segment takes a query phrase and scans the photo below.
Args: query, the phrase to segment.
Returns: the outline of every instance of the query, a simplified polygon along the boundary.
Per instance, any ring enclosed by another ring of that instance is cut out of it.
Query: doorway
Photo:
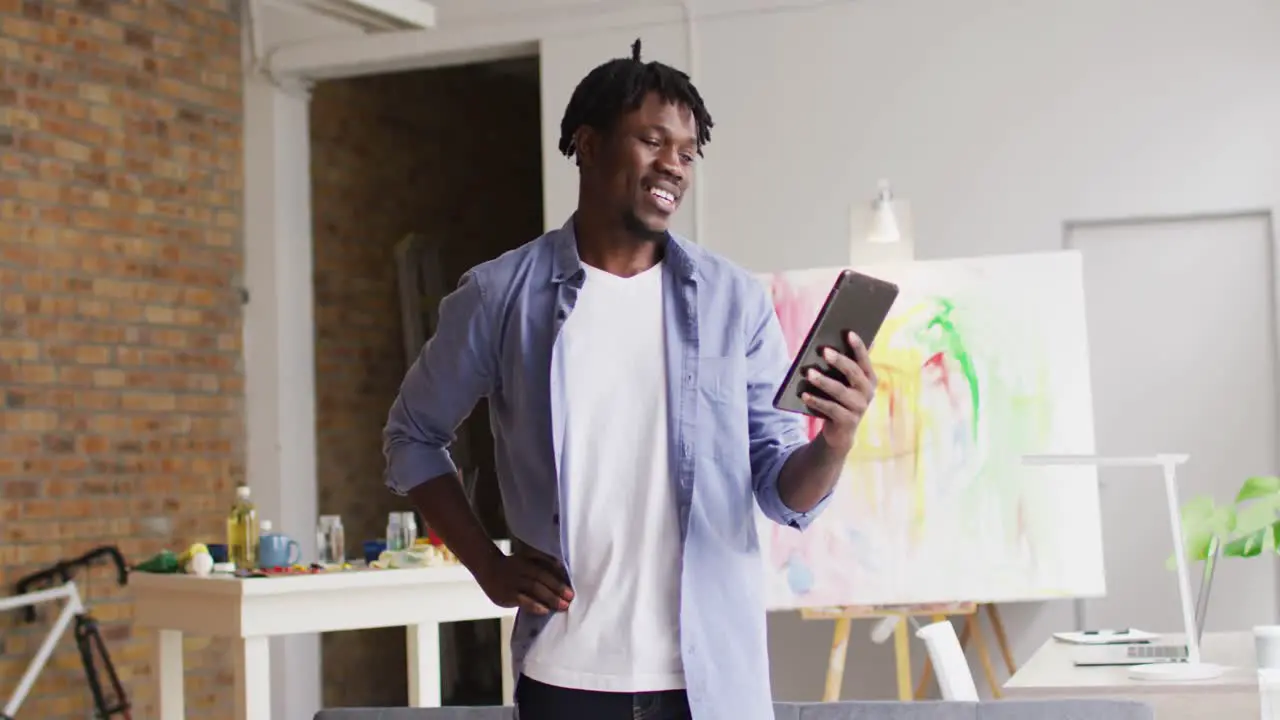
[[[384,537],[389,512],[412,510],[408,500],[392,495],[383,484],[382,428],[407,366],[396,248],[410,234],[432,243],[439,260],[440,284],[449,291],[465,270],[536,238],[544,231],[538,58],[523,58],[322,82],[314,88],[310,105],[316,379],[318,512],[342,516],[348,556],[360,553],[364,541]],[[331,633],[322,638],[323,707],[394,707],[408,704],[404,631],[392,629]],[[442,633],[443,700],[446,705],[501,704],[498,621],[453,624]],[[478,479],[475,503],[494,537],[504,536],[486,407],[482,401],[460,432]]]
[[[1180,501],[1207,494],[1220,503],[1230,502],[1246,476],[1277,473],[1277,360],[1273,236],[1269,213],[1080,225],[1067,229],[1066,246],[1082,251],[1098,451],[1102,455],[1190,453],[1190,460],[1178,473]],[[1084,604],[1088,627],[1137,627],[1164,633],[1182,627],[1176,576],[1165,563],[1174,550],[1159,472],[1106,470],[1099,473],[1108,596]],[[1273,622],[1276,609],[1275,563],[1262,557],[1251,560],[1228,558],[1217,568],[1206,620],[1208,631],[1239,630]],[[1193,568],[1191,592],[1197,592],[1199,572]]]

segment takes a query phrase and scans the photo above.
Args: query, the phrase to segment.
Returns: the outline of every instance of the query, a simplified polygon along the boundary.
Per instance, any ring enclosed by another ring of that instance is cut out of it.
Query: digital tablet
[[[829,367],[820,355],[823,349],[830,347],[852,358],[852,352],[845,338],[848,332],[853,331],[869,349],[899,293],[899,287],[890,282],[847,269],[839,274],[790,369],[774,398],[773,404],[777,409],[821,417],[802,402],[801,395],[806,392],[825,399],[831,398],[815,387],[804,377],[808,370],[815,367],[828,376],[847,384],[847,380],[839,370]]]

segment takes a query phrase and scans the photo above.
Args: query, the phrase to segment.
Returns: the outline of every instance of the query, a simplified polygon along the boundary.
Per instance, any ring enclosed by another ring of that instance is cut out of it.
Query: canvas
[[[1084,467],[1029,467],[1020,462],[1027,453],[1093,453],[1094,435],[1081,258],[1073,251],[859,267],[859,271],[900,284],[901,294],[869,353],[880,382],[828,510],[803,533],[760,519],[771,608],[912,604],[955,601],[989,602],[1101,596],[1105,591],[1096,469]],[[840,268],[826,268],[765,275],[791,356],[795,357]],[[821,420],[808,420],[810,437],[819,432]]]

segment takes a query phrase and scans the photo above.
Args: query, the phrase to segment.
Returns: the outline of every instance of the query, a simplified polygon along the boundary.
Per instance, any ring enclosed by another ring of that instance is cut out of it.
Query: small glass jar
[[[340,516],[336,515],[321,515],[317,527],[317,563],[323,565],[341,565],[346,562],[345,551],[345,539],[344,530]]]
[[[386,532],[386,550],[394,552],[394,551],[405,550],[402,520],[402,513],[398,512],[391,512],[388,516],[388,522]]]
[[[412,549],[416,543],[418,535],[418,531],[416,519],[414,512],[410,511],[406,511],[401,514],[401,523],[402,535],[405,549]]]

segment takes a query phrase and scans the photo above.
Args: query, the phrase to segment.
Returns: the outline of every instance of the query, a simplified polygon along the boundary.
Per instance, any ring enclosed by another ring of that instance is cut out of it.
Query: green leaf
[[[1211,516],[1216,507],[1214,499],[1210,496],[1206,495],[1202,495],[1193,498],[1184,502],[1180,510],[1181,516],[1184,522],[1199,519],[1204,519]]]
[[[1185,502],[1180,512],[1183,529],[1184,549],[1187,559],[1193,562],[1204,560],[1207,556],[1213,537],[1225,538],[1230,536],[1235,529],[1237,521],[1235,510],[1229,506],[1216,506],[1212,498],[1207,496],[1201,496]],[[1171,554],[1166,561],[1166,567],[1171,570],[1176,567],[1176,558]]]
[[[1272,535],[1273,531],[1270,527],[1240,537],[1227,544],[1222,551],[1224,555],[1230,557],[1248,558],[1257,556],[1262,552],[1268,535]]]
[[[1257,557],[1265,552],[1280,553],[1280,476],[1256,476],[1245,479],[1231,506],[1217,506],[1212,497],[1204,496],[1194,498],[1183,505],[1180,511],[1184,537],[1184,552],[1190,561],[1199,561],[1206,559],[1214,536],[1225,542],[1222,550],[1223,556],[1244,558]],[[1166,564],[1170,570],[1176,566],[1175,557],[1170,556]]]
[[[1246,479],[1236,496],[1235,502],[1239,503],[1264,497],[1280,495],[1280,477],[1274,476],[1259,476]]]
[[[1210,497],[1199,497],[1185,504],[1180,512],[1184,535],[1188,543],[1188,551],[1199,550],[1191,554],[1198,559],[1204,559],[1203,548],[1207,548],[1211,536],[1226,537],[1237,530],[1238,518],[1235,508],[1230,506],[1216,506]]]
[[[1237,520],[1235,530],[1238,534],[1245,535],[1268,528],[1277,521],[1277,515],[1280,511],[1280,496],[1260,498],[1239,508],[1236,512]]]

